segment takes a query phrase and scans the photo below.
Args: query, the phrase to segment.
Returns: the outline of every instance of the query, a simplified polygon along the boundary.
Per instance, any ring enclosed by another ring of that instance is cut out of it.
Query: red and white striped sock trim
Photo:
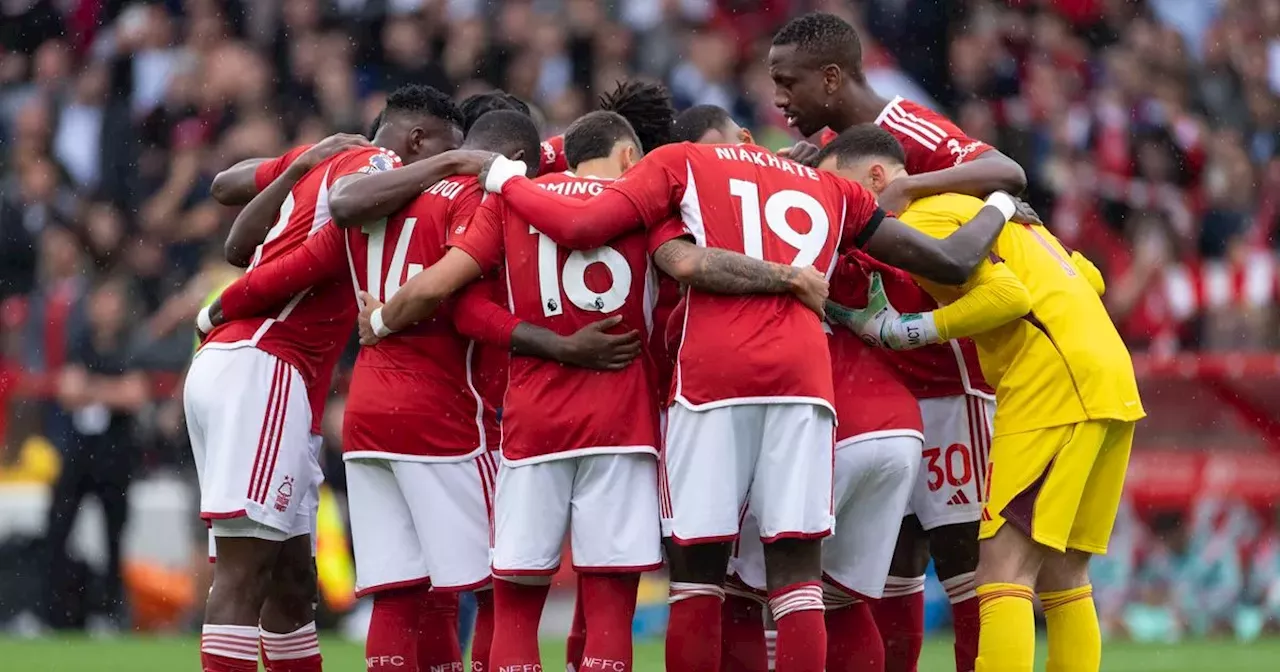
[[[906,578],[902,577],[889,576],[886,581],[883,597],[886,598],[901,597],[924,591],[925,575],[915,577]]]
[[[320,651],[315,623],[311,622],[290,633],[282,634],[273,633],[261,629],[259,633],[266,658],[270,660],[296,660],[320,655]]]
[[[258,628],[253,626],[225,625],[211,625],[207,624],[202,627],[201,646],[201,652],[208,654],[232,659],[250,661],[257,661],[259,656],[258,645]]]
[[[776,650],[777,630],[765,630],[765,639],[767,658],[767,669],[772,672],[776,669]]]
[[[823,611],[823,593],[821,585],[818,581],[789,585],[773,592],[769,599],[769,607],[775,621],[779,620],[792,613],[808,610]]]
[[[706,596],[712,596],[723,602],[725,595],[725,591],[723,587],[711,584],[706,584],[686,582],[670,582],[668,602],[670,604],[697,597]]]
[[[951,604],[956,604],[967,600],[976,598],[976,591],[975,572],[966,572],[942,581],[942,584],[947,593]]]
[[[822,586],[823,601],[825,610],[830,611],[851,606],[861,602],[860,599],[849,594],[843,590],[832,585],[824,582]]]

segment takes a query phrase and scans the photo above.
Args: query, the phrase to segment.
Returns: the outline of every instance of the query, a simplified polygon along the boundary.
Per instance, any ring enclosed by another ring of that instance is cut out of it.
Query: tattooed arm
[[[813,268],[804,269],[755,259],[742,254],[720,249],[699,247],[685,238],[677,238],[662,244],[653,255],[655,265],[682,284],[707,292],[723,294],[774,294],[791,293],[820,315],[827,295],[827,280]]]

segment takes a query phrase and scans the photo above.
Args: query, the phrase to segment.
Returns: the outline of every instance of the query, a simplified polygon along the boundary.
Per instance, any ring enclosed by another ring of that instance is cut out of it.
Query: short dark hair
[[[531,117],[531,111],[529,107],[524,101],[501,90],[495,90],[473,95],[464,100],[460,105],[464,120],[462,126],[464,134],[469,133],[471,128],[478,119],[485,114],[492,111],[505,110],[515,111]]]
[[[379,112],[373,121],[367,134],[367,139],[372,140],[377,133],[383,121],[385,113],[385,110]]]
[[[518,151],[523,150],[522,160],[529,164],[530,171],[536,173],[540,156],[540,146],[541,142],[537,128],[530,116],[511,109],[491,111],[481,116],[472,126],[466,137],[465,144],[470,147],[496,152],[508,157],[514,157]]]
[[[847,22],[834,14],[814,12],[794,18],[782,27],[775,35],[772,42],[773,46],[795,46],[797,51],[809,57],[813,66],[835,64],[852,73],[860,73],[862,66],[862,50],[860,40],[855,29]]]
[[[869,157],[881,157],[891,159],[905,166],[906,160],[905,151],[899,141],[887,131],[873,124],[862,124],[847,129],[826,145],[818,155],[818,164],[833,156],[837,158],[838,166],[843,167],[849,163]]]
[[[621,141],[631,142],[640,150],[641,144],[634,129],[628,121],[618,113],[607,111],[593,111],[577,119],[568,127],[563,136],[564,153],[567,164],[572,168],[577,166],[583,162],[609,156],[616,144]]]
[[[672,127],[671,137],[673,142],[697,142],[709,131],[722,128],[733,120],[731,114],[723,108],[714,105],[704,104],[691,107],[680,113],[676,118]]]
[[[599,97],[599,106],[601,110],[617,113],[627,120],[633,129],[643,152],[647,153],[670,142],[672,126],[676,113],[669,90],[663,84],[639,79],[631,79],[617,82],[615,89]]]
[[[400,86],[388,95],[384,111],[379,117],[379,125],[385,120],[387,113],[394,112],[429,115],[461,127],[463,123],[463,115],[458,107],[447,94],[430,86],[415,84]]]

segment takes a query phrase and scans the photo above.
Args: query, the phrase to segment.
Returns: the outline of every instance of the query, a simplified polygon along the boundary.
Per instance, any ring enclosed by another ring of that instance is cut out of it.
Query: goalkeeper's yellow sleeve
[[[1089,283],[1099,296],[1105,295],[1105,281],[1099,269],[1089,260],[1077,251],[1072,251],[1070,257],[1072,263],[1076,267]]]
[[[1028,290],[1016,276],[1001,264],[984,262],[966,284],[967,291],[951,303],[933,311],[933,316],[940,338],[944,341],[983,333],[1026,315],[1031,310],[1031,296]]]

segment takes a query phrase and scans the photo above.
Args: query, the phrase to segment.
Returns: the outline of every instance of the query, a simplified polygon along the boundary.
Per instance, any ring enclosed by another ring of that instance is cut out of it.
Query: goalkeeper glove
[[[894,350],[906,350],[941,342],[932,312],[900,314],[891,304],[884,289],[881,275],[874,271],[870,276],[867,306],[860,309],[850,308],[828,300],[826,306],[827,319],[849,329],[869,345]]]

